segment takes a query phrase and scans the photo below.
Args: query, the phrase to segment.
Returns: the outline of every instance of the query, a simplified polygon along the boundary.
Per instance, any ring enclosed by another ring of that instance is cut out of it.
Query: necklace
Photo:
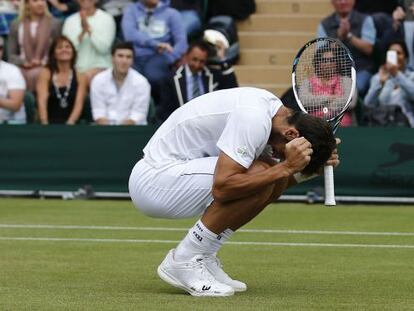
[[[72,82],[73,78],[73,71],[71,71],[68,80],[68,82],[62,95],[57,84],[57,75],[55,72],[53,75],[53,79],[52,77],[53,84],[55,91],[57,97],[59,101],[59,106],[64,109],[68,107],[68,101],[67,101],[71,87]]]

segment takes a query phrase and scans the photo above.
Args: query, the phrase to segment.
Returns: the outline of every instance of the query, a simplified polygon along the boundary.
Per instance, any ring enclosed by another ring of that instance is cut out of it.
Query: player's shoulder
[[[240,90],[240,99],[239,106],[247,106],[260,109],[276,106],[276,107],[282,105],[281,100],[275,95],[267,90],[253,87],[241,87]]]
[[[241,94],[256,96],[267,97],[271,98],[273,97],[277,98],[274,94],[269,91],[265,89],[254,87],[239,87],[234,89],[239,91],[237,92],[243,93]]]

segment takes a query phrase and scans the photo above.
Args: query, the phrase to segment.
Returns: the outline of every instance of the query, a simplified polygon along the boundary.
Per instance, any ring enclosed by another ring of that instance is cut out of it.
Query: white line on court
[[[325,247],[348,248],[376,248],[405,249],[414,249],[414,245],[385,244],[346,244],[324,243],[295,243],[273,242],[244,242],[230,241],[225,243],[229,245],[268,246],[282,246],[305,247]],[[175,244],[181,241],[169,240],[153,240],[131,239],[113,239],[91,238],[64,238],[42,237],[0,237],[0,241],[36,241],[59,242],[95,242],[99,243],[103,242],[108,243],[143,243],[166,244]]]
[[[189,228],[154,227],[134,227],[112,226],[90,226],[68,225],[59,225],[37,224],[0,224],[0,228],[11,228],[34,229],[59,229],[65,230],[69,229],[92,230],[122,230],[129,231],[127,230],[144,231],[170,231],[183,232],[188,230]],[[348,231],[329,231],[307,230],[295,230],[261,229],[241,229],[236,232],[247,233],[269,233],[292,234],[337,235],[356,235],[365,236],[363,235],[372,236],[414,236],[414,232],[370,232]]]

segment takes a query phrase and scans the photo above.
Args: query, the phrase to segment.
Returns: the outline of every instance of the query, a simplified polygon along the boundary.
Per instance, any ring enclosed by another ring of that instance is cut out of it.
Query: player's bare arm
[[[225,153],[221,152],[216,166],[213,188],[213,196],[216,201],[221,202],[225,202],[243,198],[251,195],[269,185],[283,179],[287,178],[291,175],[302,170],[310,162],[310,157],[313,151],[309,142],[305,138],[301,137],[293,140],[286,144],[285,155],[286,159],[282,162],[271,167],[263,162],[268,168],[256,173],[252,173],[229,157]]]

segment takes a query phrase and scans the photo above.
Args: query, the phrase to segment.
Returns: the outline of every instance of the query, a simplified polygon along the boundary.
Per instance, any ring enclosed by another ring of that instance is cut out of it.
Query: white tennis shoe
[[[174,249],[171,249],[163,261],[159,266],[157,270],[159,277],[166,282],[171,285],[182,289],[194,296],[214,296],[218,297],[223,296],[230,296],[234,294],[234,289],[230,286],[222,283],[216,280],[206,267],[205,260],[205,256],[196,256],[187,262],[178,262],[174,260]]]
[[[247,286],[246,284],[242,282],[237,280],[233,280],[222,268],[222,264],[217,256],[213,254],[214,255],[204,256],[203,259],[204,263],[208,270],[214,277],[216,280],[222,283],[232,287],[236,292],[242,292],[247,290]]]

